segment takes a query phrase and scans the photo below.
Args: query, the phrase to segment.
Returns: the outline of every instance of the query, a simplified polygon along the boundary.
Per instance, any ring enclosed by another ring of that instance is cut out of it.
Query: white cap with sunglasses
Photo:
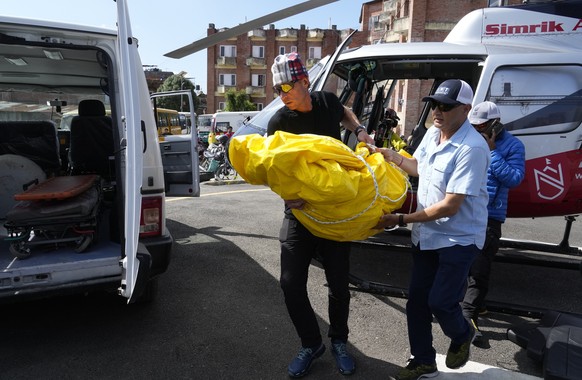
[[[471,104],[473,99],[473,92],[470,86],[465,81],[457,79],[450,79],[441,83],[433,95],[424,97],[421,101],[430,101],[434,103],[439,103],[449,105]]]
[[[274,89],[278,92],[282,91],[286,93],[290,91],[293,87],[293,84],[303,78],[308,78],[308,73],[299,56],[295,51],[294,53],[283,54],[276,57],[272,66],[271,69],[273,76],[273,81]]]

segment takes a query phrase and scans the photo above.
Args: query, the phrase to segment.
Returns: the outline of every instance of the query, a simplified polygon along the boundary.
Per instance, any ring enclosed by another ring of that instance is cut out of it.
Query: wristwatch
[[[359,126],[355,128],[354,133],[356,137],[358,136],[360,132],[366,130],[366,128],[364,126],[360,125]]]
[[[398,226],[401,227],[405,227],[406,225],[406,223],[404,223],[404,214],[399,214],[398,217]]]

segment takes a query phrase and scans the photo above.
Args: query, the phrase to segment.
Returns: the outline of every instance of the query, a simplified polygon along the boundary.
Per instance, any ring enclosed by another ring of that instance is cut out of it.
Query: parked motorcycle
[[[216,136],[217,144],[211,143],[203,153],[200,162],[200,172],[214,173],[214,178],[218,180],[231,180],[236,178],[237,172],[232,167],[226,158],[226,150],[229,137],[225,135]]]

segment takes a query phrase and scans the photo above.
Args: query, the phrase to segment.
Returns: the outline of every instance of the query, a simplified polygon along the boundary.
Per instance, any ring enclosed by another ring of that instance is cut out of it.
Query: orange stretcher
[[[14,195],[14,199],[18,201],[51,200],[60,200],[70,198],[78,195],[89,189],[96,181],[98,177],[97,175],[80,175],[76,176],[68,176],[52,177],[41,183],[21,193]]]
[[[97,223],[100,212],[102,199],[101,180],[98,175],[71,176],[53,177],[18,194],[14,195],[14,199],[19,201],[12,209],[7,212],[5,227],[8,233],[7,239],[10,243],[10,252],[16,257],[21,259],[29,257],[34,246],[45,246],[53,249],[67,245],[74,245],[76,252],[80,253],[87,249],[96,235]]]

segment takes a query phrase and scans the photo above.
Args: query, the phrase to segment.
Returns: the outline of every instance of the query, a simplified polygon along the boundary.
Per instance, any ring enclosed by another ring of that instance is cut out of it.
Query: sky
[[[143,65],[154,65],[164,71],[180,72],[185,71],[188,78],[196,85],[200,85],[203,92],[207,94],[206,77],[206,49],[180,59],[167,58],[164,54],[205,37],[209,23],[214,23],[217,29],[225,27],[232,27],[290,6],[302,3],[305,0],[250,0],[246,1],[236,0],[127,0],[133,35],[138,39],[141,59]],[[116,3],[112,0],[3,0],[2,5],[2,15],[64,22],[110,28],[116,28]],[[358,29],[361,6],[364,0],[338,0],[338,1],[274,23],[276,29],[291,27],[298,28],[303,23],[308,29],[319,28],[325,29],[335,24],[339,30],[349,28]]]

